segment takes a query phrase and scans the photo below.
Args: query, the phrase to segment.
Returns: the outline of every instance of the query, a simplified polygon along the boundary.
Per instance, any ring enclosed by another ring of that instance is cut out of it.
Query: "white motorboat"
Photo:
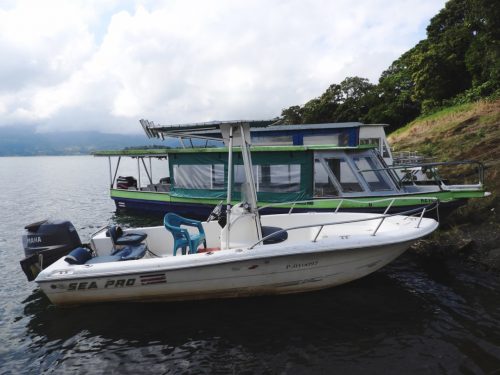
[[[251,157],[248,145],[248,126],[243,122],[216,123],[174,128],[177,133],[182,130],[198,130],[200,126],[217,126],[230,141],[229,161],[232,157],[232,150],[237,142],[241,146],[247,182],[241,188],[247,200],[233,207],[228,203],[226,221],[222,227],[216,219],[197,224],[193,220],[184,221],[188,226],[171,223],[166,216],[164,226],[125,230],[120,234],[115,229],[101,230],[91,238],[88,248],[79,247],[40,272],[35,280],[54,305],[73,305],[87,303],[125,301],[165,301],[236,297],[271,294],[285,294],[323,289],[361,278],[381,268],[403,253],[412,243],[434,231],[439,226],[436,220],[424,217],[425,208],[416,216],[335,212],[327,213],[294,213],[259,216],[253,180]],[[231,171],[228,175],[228,202],[231,202]]]

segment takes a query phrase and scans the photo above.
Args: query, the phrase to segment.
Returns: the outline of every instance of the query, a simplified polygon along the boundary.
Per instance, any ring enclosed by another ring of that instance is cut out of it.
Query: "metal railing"
[[[392,150],[393,162],[394,165],[407,164],[417,164],[431,162],[429,161],[435,159],[435,157],[429,157],[420,153],[417,151],[396,151]]]
[[[402,212],[391,214],[387,214],[395,200],[400,198],[391,198],[391,202],[382,215],[374,217],[359,219],[323,223],[319,224],[310,224],[291,227],[278,230],[264,237],[248,248],[252,249],[259,244],[284,232],[301,229],[319,227],[318,231],[315,236],[312,242],[317,242],[317,239],[325,226],[329,226],[377,220],[381,220],[371,235],[375,236],[385,220],[386,219],[395,216],[405,216],[409,217],[419,214],[419,219],[416,228],[419,228],[425,214],[436,210],[437,214],[437,220],[439,223],[439,200],[436,198],[428,198],[434,201],[433,202],[424,206]],[[336,211],[333,213],[337,213],[337,209]]]
[[[320,202],[332,202],[339,201],[333,212],[336,213],[342,208],[349,208],[342,205],[351,202],[356,204],[356,206],[363,205],[369,208],[382,208],[386,206],[381,203],[388,202],[390,203],[384,213],[387,213],[396,201],[407,201],[417,199],[409,196],[405,196],[403,197],[393,197],[368,200],[361,200],[358,198],[318,198],[305,200],[284,202],[276,202],[261,206],[258,209],[259,211],[279,206],[291,206],[287,214],[292,214],[297,205],[307,205],[309,204],[313,207],[300,207],[300,209],[318,209],[318,207],[313,204]],[[425,203],[431,203],[438,200],[438,198],[430,197],[425,197]]]
[[[357,171],[360,172],[367,172],[386,171],[393,172],[397,170],[409,170],[418,168],[423,171],[428,170],[431,174],[432,179],[435,183],[438,186],[442,189],[447,186],[437,171],[437,167],[445,167],[465,165],[475,165],[477,168],[477,175],[478,181],[477,185],[481,187],[484,186],[484,164],[478,161],[472,160],[466,160],[462,161],[434,162],[407,164],[401,164],[375,169],[365,169]],[[414,180],[402,178],[395,172],[395,175],[399,181],[400,187],[407,182],[415,182]]]

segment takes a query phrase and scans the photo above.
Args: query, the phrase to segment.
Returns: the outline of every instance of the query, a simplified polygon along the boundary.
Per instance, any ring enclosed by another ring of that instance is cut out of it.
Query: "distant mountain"
[[[63,132],[37,133],[34,127],[19,127],[0,127],[0,156],[23,156],[46,155],[72,155],[89,154],[94,151],[99,150],[118,150],[128,147],[151,146],[155,145],[162,146],[175,146],[179,143],[175,140],[169,140],[163,141],[156,139],[149,139],[144,135],[133,135],[111,134],[96,132]]]

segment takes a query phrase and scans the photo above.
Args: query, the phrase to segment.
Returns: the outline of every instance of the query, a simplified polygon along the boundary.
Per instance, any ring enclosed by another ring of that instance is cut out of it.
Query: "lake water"
[[[118,222],[123,225],[149,225],[156,220],[114,215],[114,206],[108,195],[109,173],[107,160],[89,157],[31,157],[27,158],[0,158],[1,199],[0,204],[0,365],[0,374],[78,373],[107,374],[117,373],[192,374],[351,374],[362,373],[385,374],[496,374],[500,373],[500,279],[493,274],[465,266],[457,262],[426,261],[408,254],[381,270],[361,280],[326,291],[297,295],[188,303],[98,305],[67,309],[54,308],[33,283],[27,282],[18,262],[23,256],[21,237],[25,225],[48,217],[71,219],[83,241],[97,228],[108,223]]]

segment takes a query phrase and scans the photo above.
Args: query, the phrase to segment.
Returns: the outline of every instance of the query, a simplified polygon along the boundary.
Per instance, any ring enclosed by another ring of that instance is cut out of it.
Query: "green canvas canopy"
[[[303,200],[311,198],[313,194],[311,181],[313,181],[313,172],[311,168],[313,152],[275,151],[254,152],[252,156],[258,199],[270,202]],[[171,181],[171,195],[178,197],[224,199],[226,195],[226,189],[228,170],[228,160],[227,153],[219,152],[212,152],[208,153],[179,153],[170,155],[169,162]],[[241,152],[236,151],[234,155],[233,187],[235,199],[240,199],[240,185],[244,181],[242,165],[243,161]]]

